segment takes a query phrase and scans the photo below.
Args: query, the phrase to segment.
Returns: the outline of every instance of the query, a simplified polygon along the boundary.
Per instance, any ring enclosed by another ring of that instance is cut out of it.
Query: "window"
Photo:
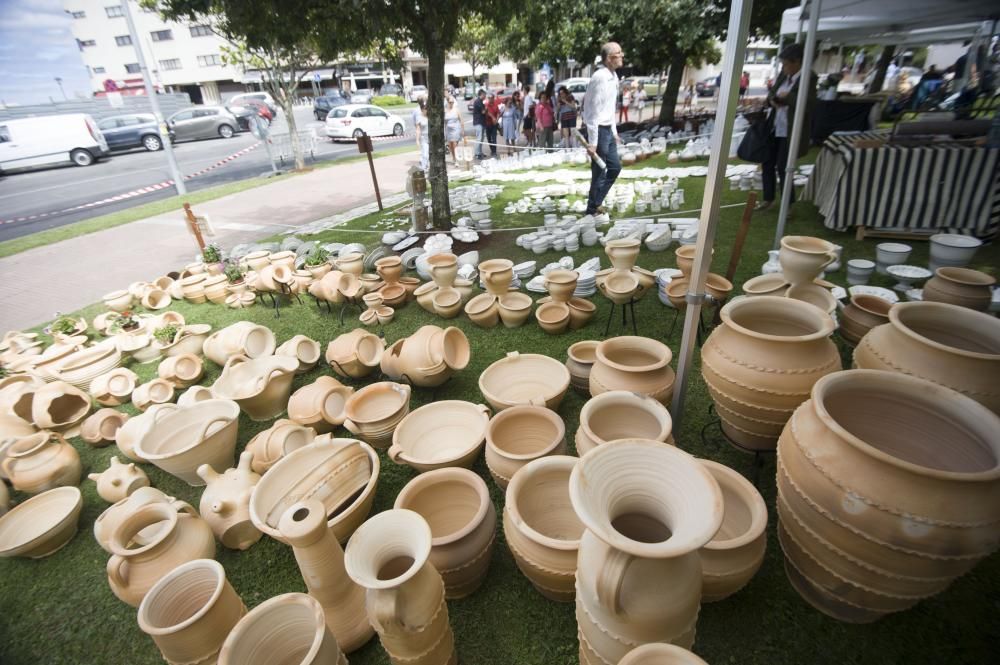
[[[747,49],[745,57],[745,64],[770,64],[773,54],[772,49]]]
[[[6,126],[0,126],[0,143],[6,142],[10,142],[11,139],[8,127]]]
[[[96,66],[91,71],[95,74],[102,74],[106,73],[106,68],[104,67],[100,67]]]
[[[173,116],[172,115],[171,121],[173,122],[189,120],[194,117],[194,110],[188,110],[186,111],[179,112]]]
[[[218,115],[218,111],[215,109],[199,109],[194,111],[194,117],[209,117]]]
[[[84,11],[73,11],[75,12],[70,12],[72,18],[75,19],[82,19],[86,18],[86,12]]]
[[[128,46],[132,45],[132,40],[130,35],[115,36],[116,45],[121,46]]]
[[[339,108],[341,109],[336,109],[332,111],[331,116],[335,118],[341,118],[346,117],[347,113],[347,109]]]
[[[195,37],[208,36],[212,34],[212,31],[210,27],[206,25],[197,25],[195,26],[190,26],[190,36]]]
[[[217,66],[222,64],[220,55],[216,54],[211,55],[197,56],[197,61],[199,66],[205,67],[212,66]]]
[[[175,59],[160,60],[159,62],[161,70],[169,71],[170,70],[177,70],[181,69],[181,63],[180,59],[174,58]]]
[[[81,40],[77,39],[78,47],[82,50],[83,48],[96,46],[96,41],[92,39],[88,40]]]
[[[125,67],[126,72],[133,74],[140,73],[140,67],[138,63],[133,63],[129,64],[126,64]]]
[[[124,16],[123,11],[121,5],[106,6],[105,9],[108,18],[113,18],[120,17]]]
[[[165,41],[173,40],[172,31],[168,29],[168,30],[151,31],[151,37],[154,42]]]
[[[353,111],[351,115],[355,118],[360,118],[369,117],[370,114],[368,108],[360,108]]]

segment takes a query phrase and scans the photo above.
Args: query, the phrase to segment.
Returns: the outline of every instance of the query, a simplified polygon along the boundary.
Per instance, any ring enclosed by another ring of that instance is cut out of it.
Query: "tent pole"
[[[677,374],[671,409],[675,431],[679,431],[701,312],[701,306],[704,296],[704,286],[711,262],[711,251],[719,218],[730,144],[738,101],[739,81],[742,73],[753,0],[732,0],[725,52],[723,57],[721,86],[715,119],[716,124],[711,139],[711,152],[700,217],[696,253],[689,286]]]
[[[776,233],[772,249],[779,249],[780,241],[784,234],[791,197],[794,187],[794,175],[804,120],[808,94],[815,91],[810,90],[813,58],[816,47],[816,34],[823,0],[813,0],[809,6],[809,28],[807,34],[799,83],[795,112],[788,138],[788,157],[786,165],[784,183],[782,188]],[[806,131],[807,141],[810,134]]]
[[[795,43],[801,43],[802,38],[803,26],[803,15],[806,6],[809,2],[809,0],[801,0],[799,11],[799,20],[798,27],[796,33],[795,39]]]

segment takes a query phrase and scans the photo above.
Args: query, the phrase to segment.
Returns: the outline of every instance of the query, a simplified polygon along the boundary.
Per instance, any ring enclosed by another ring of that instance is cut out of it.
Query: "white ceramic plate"
[[[396,244],[391,249],[398,252],[406,249],[410,247],[414,244],[419,241],[419,236],[415,235],[406,238]]]
[[[866,285],[855,285],[848,289],[851,296],[860,295],[870,295],[881,298],[893,304],[899,301],[898,295],[891,290],[881,287]]]

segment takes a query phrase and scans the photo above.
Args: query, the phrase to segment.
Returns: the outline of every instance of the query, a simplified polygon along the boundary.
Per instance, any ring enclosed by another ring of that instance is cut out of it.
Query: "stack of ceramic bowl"
[[[527,261],[522,263],[518,264],[513,267],[515,277],[521,279],[530,278],[534,273],[537,265],[535,261]]]
[[[674,306],[667,296],[666,289],[674,278],[683,275],[679,269],[663,268],[655,271],[657,282],[658,296],[662,304],[672,307]]]
[[[576,287],[572,295],[577,298],[586,298],[592,296],[596,291],[596,272],[592,270],[586,270],[582,269],[577,271],[579,275]]]
[[[406,239],[407,235],[406,231],[391,231],[383,234],[382,239],[383,244],[390,245],[394,245]]]
[[[647,236],[645,240],[646,247],[652,251],[664,251],[672,244],[672,231],[668,224],[665,228],[654,231]]]
[[[544,235],[538,236],[532,241],[531,246],[532,251],[536,254],[542,254],[549,250],[552,247],[551,236]]]
[[[929,267],[933,271],[940,267],[963,267],[969,264],[978,248],[982,245],[982,241],[976,237],[952,234],[936,234],[930,237],[930,254]]]
[[[876,269],[879,274],[888,275],[888,266],[895,265],[904,264],[909,257],[912,249],[909,245],[891,242],[889,243],[881,243],[876,246],[877,255],[876,260]]]
[[[47,380],[58,380],[67,382],[83,390],[88,391],[92,381],[96,378],[120,366],[122,362],[122,354],[115,344],[102,343],[96,346],[86,348],[68,355],[59,363],[59,367],[50,371],[43,377]]]

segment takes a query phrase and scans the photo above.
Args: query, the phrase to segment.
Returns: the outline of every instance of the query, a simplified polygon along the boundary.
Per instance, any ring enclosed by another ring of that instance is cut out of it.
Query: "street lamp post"
[[[54,79],[58,86],[64,99],[64,100],[68,100],[68,97],[67,97],[62,84],[62,78],[57,76],[58,77],[54,77]]]

